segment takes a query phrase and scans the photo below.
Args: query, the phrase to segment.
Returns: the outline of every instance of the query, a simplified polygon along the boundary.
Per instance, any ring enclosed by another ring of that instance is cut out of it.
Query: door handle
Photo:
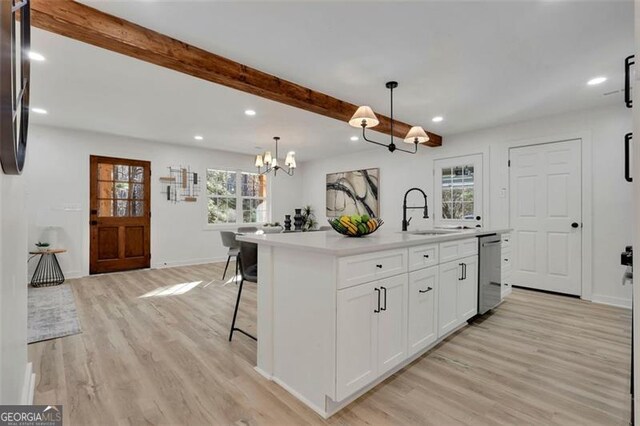
[[[628,183],[633,181],[633,179],[630,174],[630,145],[632,138],[632,133],[627,133],[625,136],[625,144],[624,148],[625,156],[625,162],[624,160],[625,166],[625,172],[624,170],[625,175],[625,179]]]
[[[374,309],[374,313],[379,313],[380,311],[380,301],[381,295],[380,290],[379,288],[375,288],[375,290],[377,293],[377,309]]]
[[[379,309],[382,311],[385,311],[387,308],[387,288],[383,286],[379,287],[384,291],[384,307]]]
[[[578,228],[580,226],[579,223],[575,222],[574,221],[571,225],[572,228]]]
[[[467,264],[465,263],[463,263],[463,275],[464,273],[463,279],[466,280],[467,276]]]
[[[633,64],[635,66],[634,55],[629,55],[625,60],[625,83],[624,90],[625,104],[627,108],[632,108],[633,102],[631,96],[631,74],[630,69]]]
[[[432,290],[432,287],[427,287],[427,289],[425,290],[419,290],[419,293],[426,293]]]
[[[464,263],[459,263],[459,265],[461,268],[461,276],[457,279],[460,281],[464,280]]]

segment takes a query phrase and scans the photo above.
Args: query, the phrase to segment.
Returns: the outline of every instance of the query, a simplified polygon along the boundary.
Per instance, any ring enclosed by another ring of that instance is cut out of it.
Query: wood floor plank
[[[321,425],[393,425],[404,424],[439,425],[571,425],[626,425],[630,413],[629,382],[631,315],[629,310],[589,303],[578,299],[517,289],[501,306],[453,335],[328,420],[324,420],[276,384],[255,373],[256,342],[237,333],[231,343],[226,340],[238,288],[229,274],[225,281],[220,280],[224,263],[100,275],[71,281],[83,334],[29,345],[29,356],[37,376],[35,399],[39,404],[63,404],[65,425],[115,424],[130,425]],[[237,323],[249,332],[256,332],[256,285],[246,283]]]

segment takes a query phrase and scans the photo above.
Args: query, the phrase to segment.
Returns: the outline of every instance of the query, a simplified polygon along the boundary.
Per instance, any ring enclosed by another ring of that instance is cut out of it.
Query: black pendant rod
[[[361,125],[363,130],[363,139],[367,142],[386,147],[390,152],[399,151],[411,154],[416,154],[418,149],[418,143],[416,140],[414,143],[414,150],[412,151],[407,150],[397,147],[394,142],[394,131],[393,98],[393,91],[399,84],[395,81],[388,81],[385,86],[390,90],[390,141],[391,141],[389,145],[372,140],[368,139],[365,132],[366,126],[366,120],[363,120]]]

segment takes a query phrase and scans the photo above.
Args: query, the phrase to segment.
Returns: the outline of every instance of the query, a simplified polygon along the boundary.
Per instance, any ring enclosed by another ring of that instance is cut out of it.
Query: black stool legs
[[[225,279],[227,270],[230,262],[231,256],[228,256],[228,259],[227,259],[225,268],[223,274],[222,280],[224,280]]]
[[[241,278],[238,290],[237,300],[236,301],[233,318],[229,337],[229,341],[231,341],[233,336],[234,331],[237,331],[257,341],[256,337],[239,328],[235,327],[236,320],[243,287],[244,282],[244,278]]]

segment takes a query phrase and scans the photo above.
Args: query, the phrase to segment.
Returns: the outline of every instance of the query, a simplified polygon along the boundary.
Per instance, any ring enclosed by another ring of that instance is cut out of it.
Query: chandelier
[[[393,115],[393,91],[399,84],[395,81],[386,82],[386,86],[390,91],[390,102],[391,106],[390,115],[390,144],[386,144],[371,140],[366,137],[366,128],[371,128],[378,125],[379,121],[373,111],[369,106],[360,106],[349,121],[349,124],[354,127],[362,127],[363,135],[363,139],[367,142],[386,147],[392,153],[397,150],[415,155],[419,143],[423,143],[429,141],[429,137],[422,127],[418,126],[412,127],[404,138],[405,143],[414,145],[414,150],[412,151],[399,148],[395,145],[393,133],[394,124]]]
[[[276,146],[275,151],[275,156],[272,156],[271,151],[267,151],[262,155],[256,155],[255,165],[258,169],[258,174],[263,175],[272,172],[275,176],[280,169],[291,177],[293,175],[296,167],[295,152],[291,151],[288,152],[284,162],[287,169],[281,167],[278,163],[278,144],[280,137],[274,137]],[[262,171],[262,167],[266,167],[264,171]]]

